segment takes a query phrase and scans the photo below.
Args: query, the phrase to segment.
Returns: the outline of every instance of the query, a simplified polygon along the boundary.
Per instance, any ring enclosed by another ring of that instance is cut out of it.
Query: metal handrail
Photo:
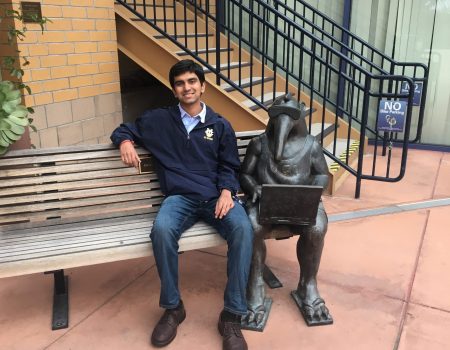
[[[289,12],[290,15],[294,16],[294,20],[298,19],[312,27],[315,31],[319,31],[323,38],[324,35],[335,44],[339,45],[342,51],[346,51],[360,60],[371,67],[377,69],[380,73],[394,75],[397,67],[401,69],[401,75],[409,76],[405,72],[407,67],[413,67],[413,75],[409,75],[415,82],[423,82],[423,98],[419,107],[419,112],[418,123],[415,137],[408,141],[414,143],[420,141],[422,133],[423,125],[429,72],[428,68],[425,64],[418,62],[410,62],[398,61],[392,58],[373,46],[365,40],[355,35],[351,31],[316,9],[311,5],[303,0],[295,0],[293,7],[291,7],[285,3],[279,0],[271,0],[272,3],[275,3],[282,7],[285,12]],[[336,27],[341,31],[342,37],[346,34],[352,43],[357,42],[361,45],[361,53],[357,52],[354,48],[345,43],[334,36],[334,31]],[[314,14],[314,16],[322,19],[322,27],[306,18],[305,13],[305,7]],[[381,61],[381,67],[374,63],[374,52],[378,55]],[[325,21],[333,28],[331,33],[325,30]],[[384,61],[390,62],[391,66],[387,70],[383,68]],[[303,6],[303,14],[297,11],[297,5]],[[421,77],[416,76],[418,68],[423,70]],[[366,48],[367,54],[372,59],[362,56]]]
[[[417,63],[409,62],[397,61],[383,52],[373,46],[365,40],[355,35],[348,29],[338,23],[325,14],[317,10],[311,5],[303,0],[295,0],[295,4],[301,3],[300,4],[324,20],[325,20],[334,27],[336,27],[351,38],[362,44],[363,46],[368,48],[373,52],[377,53],[379,56],[395,65],[419,66],[425,70],[429,69],[425,64],[418,62]],[[334,35],[326,31],[315,23],[300,15],[300,13],[296,12],[296,7],[293,8],[279,0],[270,0],[274,3],[276,3],[291,14],[303,21],[308,23],[310,26],[319,31],[337,44],[347,49],[360,58],[364,60],[364,62],[370,64],[379,69],[383,73],[390,74],[390,71],[384,70],[376,65],[370,60],[366,58],[357,52],[351,47],[335,38]]]
[[[116,0],[133,12],[137,17],[146,22],[166,38],[193,57],[214,74],[217,85],[224,82],[242,94],[260,108],[267,110],[267,104],[276,97],[278,80],[284,80],[282,91],[287,92],[292,85],[297,85],[297,98],[306,91],[310,99],[309,106],[313,111],[313,100],[322,104],[320,142],[324,142],[326,110],[335,110],[336,117],[331,127],[334,141],[332,150],[324,149],[324,153],[357,178],[355,196],[359,197],[362,178],[389,182],[398,181],[403,177],[406,165],[408,143],[411,121],[414,78],[385,71],[367,69],[363,63],[352,60],[351,53],[353,49],[342,44],[337,49],[278,10],[279,1],[274,1],[274,8],[262,0],[249,1],[247,5],[241,0],[220,0],[199,2],[194,0],[158,0],[150,2],[143,0]],[[385,175],[380,175],[377,160],[378,142],[396,142],[396,133],[378,133],[376,126],[369,125],[369,113],[371,104],[379,103],[381,99],[406,99],[408,103],[402,153],[398,175],[391,176],[392,148],[387,152],[387,166]],[[356,126],[360,131],[360,143],[357,170],[351,166],[349,153],[351,131]],[[336,148],[338,131],[341,117],[349,123],[346,139],[346,159],[340,158]],[[372,167],[368,174],[363,167],[363,158],[367,134],[375,138]],[[345,92],[335,99],[333,78],[344,82]],[[232,76],[232,50],[237,50],[237,78]],[[200,51],[199,40],[205,36],[204,57]],[[400,84],[406,84],[409,88],[407,93],[398,92]],[[248,33],[244,33],[244,19],[250,21]],[[414,72],[418,69],[414,63],[400,63],[414,68]],[[246,68],[249,81],[244,82],[242,78]],[[309,118],[309,129],[311,130],[313,118]],[[188,26],[193,39],[188,39]],[[243,56],[248,57],[249,63],[243,62]],[[254,96],[259,89],[261,98]],[[265,88],[270,97],[265,97]],[[214,3],[216,9],[210,11]],[[270,71],[273,77],[267,77]],[[274,46],[268,45],[271,40]],[[345,61],[345,69],[341,63]],[[215,44],[215,49],[209,46]]]

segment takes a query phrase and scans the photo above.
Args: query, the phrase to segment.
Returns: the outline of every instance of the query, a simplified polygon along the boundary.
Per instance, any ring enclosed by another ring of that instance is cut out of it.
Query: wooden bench
[[[152,255],[152,247],[149,236],[153,221],[163,199],[155,173],[139,174],[135,168],[124,167],[119,152],[113,145],[92,145],[43,149],[12,151],[0,158],[0,278],[42,272],[53,273],[55,282],[52,329],[68,328],[68,281],[63,270],[69,268],[143,257]],[[206,248],[226,243],[212,227],[200,221],[183,234],[180,241],[180,251]],[[242,160],[249,140],[263,131],[237,132],[239,152]],[[152,157],[145,149],[137,149],[141,157]]]

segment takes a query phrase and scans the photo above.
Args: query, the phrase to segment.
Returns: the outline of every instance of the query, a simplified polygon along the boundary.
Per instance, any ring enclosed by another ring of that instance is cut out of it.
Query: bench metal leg
[[[266,284],[272,289],[279,288],[283,287],[282,283],[279,280],[274,274],[270,268],[266,265],[264,265],[263,274],[263,278]]]
[[[68,276],[64,276],[64,270],[57,270],[55,271],[49,271],[44,273],[48,274],[52,273],[54,277],[54,286],[53,307],[52,326],[52,330],[56,330],[61,329],[68,328],[68,314],[69,310],[68,295]]]

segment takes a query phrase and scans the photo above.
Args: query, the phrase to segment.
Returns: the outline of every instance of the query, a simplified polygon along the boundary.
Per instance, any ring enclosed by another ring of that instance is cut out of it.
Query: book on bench
[[[268,184],[263,184],[259,206],[259,224],[276,224],[299,225],[315,225],[317,214],[323,188],[320,186],[294,185]]]

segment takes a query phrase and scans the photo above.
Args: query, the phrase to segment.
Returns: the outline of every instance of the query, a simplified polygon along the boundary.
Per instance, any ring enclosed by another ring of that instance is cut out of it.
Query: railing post
[[[337,94],[336,113],[339,118],[343,116],[342,110],[344,107],[345,83],[345,79],[342,78],[342,73],[345,73],[347,69],[347,64],[345,60],[340,59],[339,70],[338,85]],[[343,19],[343,27],[348,30],[350,30],[350,22],[352,7],[352,0],[344,0]],[[349,36],[347,32],[343,31],[342,33],[341,42],[343,46],[348,46],[349,42]],[[347,47],[341,47],[341,53],[347,57],[348,51]]]
[[[221,69],[220,50],[220,35],[223,29],[223,27],[225,16],[223,2],[223,0],[216,0],[216,17],[215,15],[216,21],[216,84],[220,86],[220,73]],[[208,38],[205,39],[208,40]]]
[[[423,124],[424,118],[425,106],[427,94],[428,77],[429,73],[428,70],[429,64],[428,67],[424,68],[424,73],[422,90],[422,94],[421,103],[419,109],[418,123],[416,137],[414,141],[413,142],[421,142]]]
[[[371,81],[370,77],[366,77],[365,81],[363,106],[361,123],[360,136],[360,140],[358,157],[358,161],[356,179],[355,198],[360,198],[361,183],[362,177],[363,161],[365,141],[366,129],[368,120],[369,102],[370,97]]]
[[[388,132],[384,132],[383,134],[382,153],[382,157],[386,156],[387,150],[387,146],[388,142],[389,134]],[[393,85],[394,85],[392,78],[390,78],[388,84],[388,91],[390,94],[393,93],[394,89]],[[390,74],[392,77],[395,73],[395,65],[391,64],[390,70]],[[398,91],[395,91],[395,93],[398,93]]]

